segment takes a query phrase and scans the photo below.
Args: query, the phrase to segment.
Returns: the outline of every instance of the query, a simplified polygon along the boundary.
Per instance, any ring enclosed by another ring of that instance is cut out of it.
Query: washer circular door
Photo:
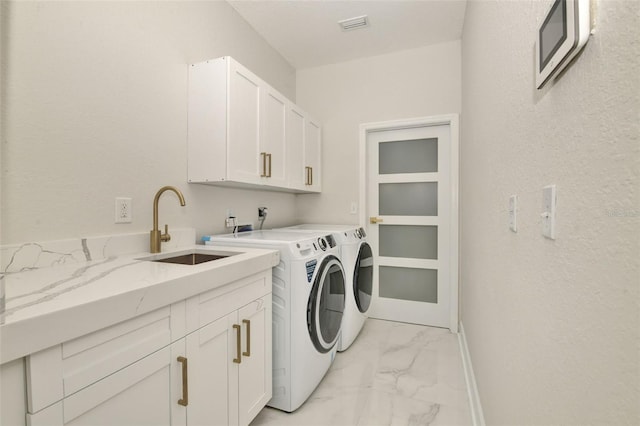
[[[334,255],[328,255],[321,263],[312,288],[307,307],[307,324],[311,339],[316,349],[321,353],[325,353],[331,350],[338,340],[345,304],[345,274],[341,263]]]
[[[372,250],[369,244],[363,241],[360,245],[355,267],[354,269],[353,286],[354,295],[357,307],[361,313],[366,313],[370,306],[372,297],[373,275],[373,255]]]

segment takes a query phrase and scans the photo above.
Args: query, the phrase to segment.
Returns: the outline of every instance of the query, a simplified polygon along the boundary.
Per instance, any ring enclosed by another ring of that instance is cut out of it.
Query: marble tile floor
[[[315,426],[442,425],[471,425],[472,421],[457,336],[444,329],[372,319],[368,319],[358,338],[347,351],[338,353],[331,368],[318,387],[301,408],[292,413],[287,413],[268,407],[262,410],[250,426]]]

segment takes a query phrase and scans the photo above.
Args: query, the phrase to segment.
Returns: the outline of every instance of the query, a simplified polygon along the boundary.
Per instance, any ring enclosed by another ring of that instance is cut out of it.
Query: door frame
[[[362,227],[369,229],[367,218],[368,214],[367,203],[367,178],[368,174],[367,163],[367,138],[368,134],[375,131],[392,130],[429,126],[448,125],[450,129],[451,157],[450,171],[451,193],[451,203],[450,207],[451,217],[450,250],[450,315],[449,328],[451,332],[458,333],[459,325],[459,114],[447,114],[434,116],[378,122],[364,123],[360,125],[359,134],[359,168],[360,172],[359,191],[359,200],[360,210],[359,221]]]

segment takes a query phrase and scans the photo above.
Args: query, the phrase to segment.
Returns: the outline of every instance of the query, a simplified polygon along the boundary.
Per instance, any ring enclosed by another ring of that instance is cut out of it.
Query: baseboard
[[[470,405],[472,420],[474,426],[485,426],[484,417],[474,373],[465,335],[463,324],[460,321],[458,337],[462,359],[465,378]]]

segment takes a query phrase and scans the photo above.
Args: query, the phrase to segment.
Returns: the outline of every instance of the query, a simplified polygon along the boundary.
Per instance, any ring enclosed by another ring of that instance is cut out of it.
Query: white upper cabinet
[[[306,115],[300,111],[303,122],[291,123],[297,119],[290,111],[298,109],[293,103],[235,60],[228,56],[190,65],[189,70],[188,164],[188,182],[193,183],[218,184],[245,187],[266,187],[277,190],[299,192],[319,192],[319,156],[313,166],[305,165],[305,138],[308,131],[294,135],[288,134],[308,125]],[[318,185],[304,184],[313,173]],[[314,168],[314,172],[306,172],[310,167]]]
[[[317,192],[321,192],[321,132],[320,125],[315,121],[311,119],[307,119],[305,123],[304,163],[305,167],[305,189],[308,191]]]
[[[288,158],[289,186],[293,189],[303,192],[320,192],[321,188],[321,133],[319,124],[294,104],[290,104],[288,109],[287,144]]]

